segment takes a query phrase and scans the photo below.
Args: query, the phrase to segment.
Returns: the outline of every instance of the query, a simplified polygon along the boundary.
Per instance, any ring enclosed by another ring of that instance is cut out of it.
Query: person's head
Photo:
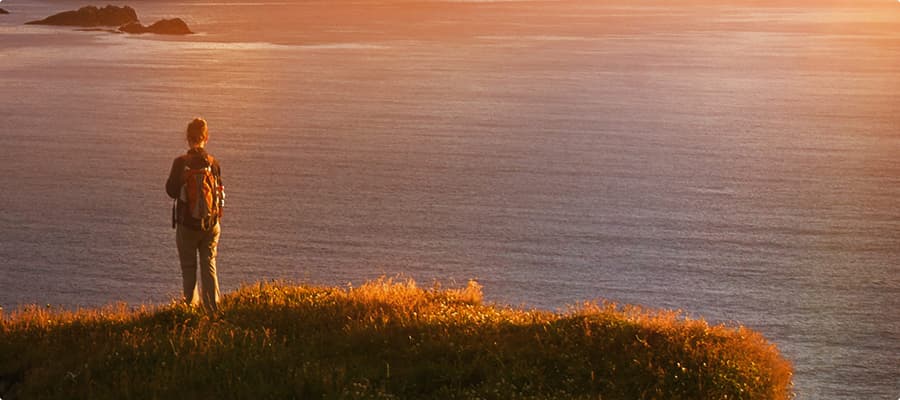
[[[200,148],[204,147],[208,139],[208,132],[207,123],[203,118],[197,117],[188,124],[186,131],[187,142],[191,148]]]

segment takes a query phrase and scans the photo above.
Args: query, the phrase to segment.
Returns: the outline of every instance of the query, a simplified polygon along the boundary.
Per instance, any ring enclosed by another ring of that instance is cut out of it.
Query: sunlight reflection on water
[[[900,237],[900,174],[897,105],[900,51],[895,33],[879,25],[887,13],[854,31],[815,21],[822,11],[761,9],[754,14],[737,9],[669,10],[668,6],[607,7],[594,3],[540,3],[526,9],[497,4],[442,4],[392,17],[390,5],[363,15],[305,3],[274,2],[262,7],[216,7],[202,3],[141,3],[141,18],[186,15],[202,34],[188,37],[130,36],[0,22],[0,30],[12,39],[1,42],[0,75],[0,187],[18,189],[0,191],[0,306],[32,302],[87,306],[118,301],[163,303],[178,293],[167,200],[160,187],[172,159],[181,149],[184,123],[196,114],[208,117],[212,132],[211,150],[222,162],[230,197],[221,246],[221,277],[225,291],[243,282],[281,278],[340,285],[403,272],[423,282],[480,278],[489,300],[551,309],[597,297],[657,307],[678,308],[714,321],[737,321],[764,332],[796,363],[800,398],[884,397],[895,392],[900,316]],[[28,12],[48,14],[70,3],[55,3]],[[758,30],[727,24],[766,21]]]

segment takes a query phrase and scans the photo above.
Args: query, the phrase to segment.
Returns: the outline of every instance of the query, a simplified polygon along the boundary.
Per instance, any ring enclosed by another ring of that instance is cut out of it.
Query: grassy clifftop
[[[0,318],[0,398],[6,400],[52,398],[129,399],[133,398],[238,399],[350,399],[373,398],[424,399],[791,399],[791,365],[759,334],[742,327],[713,326],[672,313],[606,304],[585,304],[564,313],[521,310],[482,304],[480,286],[473,281],[464,289],[419,288],[411,281],[378,280],[356,288],[315,287],[270,283],[247,286],[225,297],[220,317],[210,318],[202,312],[177,304],[131,311],[124,307],[66,312],[35,308],[8,313]]]

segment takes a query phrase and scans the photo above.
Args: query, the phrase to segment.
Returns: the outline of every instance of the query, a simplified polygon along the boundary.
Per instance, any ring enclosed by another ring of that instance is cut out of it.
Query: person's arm
[[[221,167],[217,160],[216,166],[217,172],[216,172],[218,180],[219,185],[224,187],[224,184],[222,178],[221,171]]]
[[[179,172],[183,169],[183,159],[180,157],[174,160],[171,170],[166,183],[166,191],[169,196],[173,199],[177,199],[180,194],[180,188],[182,184],[180,180],[180,176]]]

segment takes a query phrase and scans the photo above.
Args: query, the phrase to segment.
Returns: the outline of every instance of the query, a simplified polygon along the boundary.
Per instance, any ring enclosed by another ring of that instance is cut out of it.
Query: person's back
[[[221,168],[217,160],[204,149],[208,139],[207,122],[201,118],[196,118],[187,127],[188,152],[174,160],[166,185],[166,192],[175,202],[173,213],[173,224],[176,230],[176,243],[182,271],[184,298],[187,303],[195,305],[202,302],[207,309],[215,312],[219,296],[216,261],[218,240],[220,235],[220,219],[224,195],[221,177]],[[198,297],[197,283],[198,255],[201,279]]]

